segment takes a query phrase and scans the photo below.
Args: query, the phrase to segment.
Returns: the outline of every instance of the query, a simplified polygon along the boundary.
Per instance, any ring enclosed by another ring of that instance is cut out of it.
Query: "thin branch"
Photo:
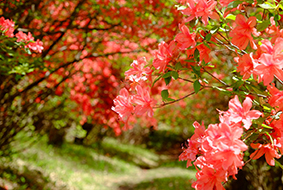
[[[184,99],[195,94],[195,92],[193,92],[183,97],[173,101],[161,104],[161,105],[154,107],[153,106],[154,109],[163,107],[164,106],[169,105]],[[205,88],[202,88],[198,91],[200,91]]]
[[[275,80],[279,80],[277,81],[282,85],[283,85],[283,81],[279,79],[276,75],[273,76],[277,79]]]
[[[209,72],[203,67],[202,69],[212,77],[218,81],[222,84],[226,86],[227,88],[229,85],[220,79],[219,79]]]
[[[192,80],[179,77],[177,78],[191,83],[194,83],[194,81],[192,81]]]

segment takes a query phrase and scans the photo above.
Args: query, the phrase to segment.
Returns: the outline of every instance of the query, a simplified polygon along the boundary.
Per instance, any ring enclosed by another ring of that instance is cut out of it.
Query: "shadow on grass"
[[[118,190],[161,190],[193,190],[192,186],[191,188],[191,183],[188,179],[187,177],[167,177],[163,178],[156,178],[149,181],[143,181],[139,183],[135,184],[124,184],[119,186]]]
[[[56,149],[55,153],[57,154],[64,159],[70,161],[81,167],[77,169],[85,169],[87,170],[92,169],[94,170],[108,172],[113,173],[118,172],[122,173],[127,172],[129,168],[129,164],[124,161],[123,160],[110,158],[107,154],[105,155],[97,153],[93,148],[90,148],[86,147],[82,148],[81,145],[69,144],[64,144],[60,149]]]
[[[109,138],[105,138],[101,145],[103,149],[103,151],[109,155],[109,156],[124,160],[128,163],[139,166],[140,168],[147,169],[159,167],[160,161],[159,155],[147,149],[132,145],[127,144],[123,144],[114,139]]]

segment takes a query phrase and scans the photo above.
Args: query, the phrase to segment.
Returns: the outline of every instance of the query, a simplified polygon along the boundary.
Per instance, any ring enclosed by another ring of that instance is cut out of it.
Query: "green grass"
[[[160,166],[161,157],[152,151],[136,146],[120,143],[116,140],[111,138],[105,138],[100,146],[94,148],[65,143],[61,148],[55,148],[46,144],[46,140],[42,139],[36,144],[28,149],[14,156],[16,166],[19,162],[27,168],[35,168],[43,172],[55,186],[49,189],[64,189],[93,190],[126,190],[135,189],[139,190],[160,189],[165,190],[178,189],[182,190],[191,189],[189,180],[194,178],[195,172],[179,165],[183,162],[164,163]],[[141,169],[143,168],[152,168],[150,169]]]

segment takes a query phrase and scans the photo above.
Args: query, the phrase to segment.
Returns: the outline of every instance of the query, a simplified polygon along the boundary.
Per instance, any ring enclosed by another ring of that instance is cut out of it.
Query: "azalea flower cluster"
[[[34,38],[30,32],[28,32],[28,35],[24,33],[21,31],[19,31],[15,36],[17,38],[17,42],[24,42],[25,46],[24,47],[32,50],[36,52],[41,53],[43,49],[43,42],[41,42],[38,38],[37,41],[34,41]],[[0,20],[0,31],[2,31],[2,34],[11,38],[15,37],[14,36],[14,31],[15,24],[12,20],[6,19],[3,17],[1,17]]]
[[[281,80],[283,80],[283,70],[282,72],[283,65],[283,52],[282,54],[283,46],[283,38],[279,37],[278,37],[273,46],[270,41],[266,39],[261,41],[262,45],[259,46],[259,49],[254,56],[253,53],[247,54],[245,54],[241,57],[236,57],[235,60],[238,64],[237,70],[242,76],[243,74],[243,79],[248,79],[251,75],[252,74],[256,77],[258,77],[258,82],[264,81],[263,82],[263,84],[267,86],[268,85],[273,81],[274,77],[274,76]]]
[[[151,83],[151,75],[152,71],[147,65],[146,59],[143,57],[135,61],[131,64],[132,68],[125,72],[126,78],[130,80],[131,86],[129,89],[124,88],[120,90],[119,94],[114,100],[114,105],[111,109],[120,115],[119,116],[124,124],[124,129],[128,129],[132,127],[129,124],[129,120],[133,113],[137,115],[137,116],[141,116],[145,114],[152,118],[154,113],[153,108],[156,104],[156,100],[151,97],[150,87]]]
[[[218,19],[219,17],[217,13],[214,10],[217,3],[216,1],[212,0],[206,1],[208,0],[184,0],[179,2],[187,5],[187,8],[183,10],[182,11],[183,14],[189,16],[185,21],[187,22],[192,20],[195,18],[201,17],[202,22],[206,25],[208,24],[208,19],[210,18],[214,19]]]
[[[195,131],[193,136],[188,141],[189,146],[184,150],[178,159],[188,161],[187,166],[191,166],[191,161],[194,161],[195,166],[198,171],[196,175],[197,180],[192,186],[196,189],[224,189],[222,183],[227,181],[229,175],[234,177],[238,172],[238,168],[241,169],[244,164],[243,159],[243,151],[247,151],[248,147],[241,139],[244,129],[249,129],[253,119],[257,119],[263,114],[259,111],[255,110],[250,110],[252,106],[252,101],[248,96],[244,101],[242,106],[237,95],[229,102],[229,110],[225,112],[220,110],[220,124],[210,124],[207,129],[202,125],[196,122],[194,123]]]

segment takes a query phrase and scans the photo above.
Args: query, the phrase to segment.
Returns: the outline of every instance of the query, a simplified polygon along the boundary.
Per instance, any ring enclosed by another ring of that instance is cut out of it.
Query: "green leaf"
[[[161,75],[157,77],[154,81],[152,85],[153,87],[155,83],[159,80],[160,80],[161,77],[162,79],[162,75]]]
[[[215,34],[219,29],[219,28],[220,27],[217,26],[213,27],[210,31],[211,34]]]
[[[238,0],[237,1],[233,1],[230,3],[229,4],[227,7],[228,8],[234,8],[238,6],[239,4],[244,3],[242,1]]]
[[[195,60],[199,59],[199,50],[196,48],[194,52],[194,58]]]
[[[191,67],[194,73],[199,77],[201,77],[200,71],[200,67],[196,66],[192,66],[191,64]]]
[[[30,56],[32,54],[29,48],[25,48],[25,50]]]
[[[177,62],[175,66],[175,69],[178,70],[182,69],[182,64],[179,62]]]
[[[186,62],[195,63],[195,60],[189,59],[190,60],[185,60]]]
[[[201,85],[199,81],[197,80],[196,80],[193,85],[195,93],[198,93],[201,87]]]
[[[228,14],[226,17],[226,19],[229,19],[235,21],[236,17],[236,16],[232,14]]]
[[[210,49],[211,48],[204,40],[203,43],[206,47]]]
[[[164,79],[167,86],[170,82],[172,78],[170,77],[166,78],[164,78]]]
[[[172,75],[172,71],[170,71],[166,73],[161,77],[166,78],[173,76]]]
[[[277,14],[277,15],[274,16],[274,20],[277,21],[279,21],[281,18],[281,16]]]
[[[169,94],[168,90],[163,90],[162,89],[161,94],[163,100],[167,100],[169,96]]]
[[[274,158],[275,162],[275,165],[279,166],[283,171],[283,167],[280,162],[275,159]]]
[[[179,77],[179,76],[178,72],[174,71],[172,71],[172,75],[173,79],[177,80]]]
[[[272,127],[268,126],[269,125],[262,124],[261,126],[268,129],[274,129]]]
[[[259,31],[263,31],[270,25],[270,21],[268,20],[267,20],[263,21],[263,22],[258,24],[257,26],[257,30]]]
[[[266,3],[260,4],[257,5],[264,9],[275,9],[276,7],[277,6],[268,2],[264,2]]]
[[[211,33],[208,33],[205,37],[206,41],[209,41],[210,40],[212,36]]]
[[[22,76],[18,74],[16,74],[15,77],[16,81],[17,81],[22,78]]]

